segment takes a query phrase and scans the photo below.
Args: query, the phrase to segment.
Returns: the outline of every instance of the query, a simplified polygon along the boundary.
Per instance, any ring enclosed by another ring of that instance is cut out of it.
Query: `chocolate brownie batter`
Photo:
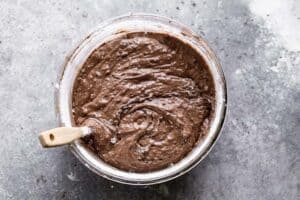
[[[215,91],[211,75],[203,58],[190,46],[175,37],[161,33],[147,33],[138,32],[134,33],[125,33],[101,45],[93,51],[84,64],[75,81],[73,92],[73,115],[76,125],[94,127],[95,133],[84,139],[91,149],[97,153],[102,160],[120,169],[137,172],[146,172],[161,169],[179,161],[188,154],[202,137],[206,134],[210,119],[214,112],[214,101]]]

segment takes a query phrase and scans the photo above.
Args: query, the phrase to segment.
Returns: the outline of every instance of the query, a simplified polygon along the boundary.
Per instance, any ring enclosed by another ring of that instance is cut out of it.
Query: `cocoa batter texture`
[[[102,160],[115,167],[126,171],[139,172],[148,172],[165,168],[179,161],[186,156],[205,135],[208,129],[210,120],[214,113],[214,103],[215,91],[211,74],[206,63],[200,54],[189,45],[175,37],[164,33],[155,33],[133,32],[120,35],[102,44],[92,52],[82,67],[74,83],[72,101],[73,118],[77,126],[91,126],[95,133],[83,139],[87,144]]]

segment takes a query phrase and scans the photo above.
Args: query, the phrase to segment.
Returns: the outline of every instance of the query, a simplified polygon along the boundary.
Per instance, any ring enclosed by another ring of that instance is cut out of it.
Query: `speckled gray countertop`
[[[170,1],[165,0],[145,1],[98,0],[80,1],[54,0],[41,1],[1,0],[0,5],[0,121],[1,128],[0,141],[0,199],[128,199],[132,200],[147,199],[217,199],[290,200],[299,199],[300,181],[300,163],[299,159],[300,127],[300,0],[244,0]],[[209,42],[220,58],[228,84],[228,112],[221,136],[214,148],[205,160],[185,176],[164,184],[146,187],[127,186],[108,181],[97,176],[87,169],[65,148],[46,150],[42,149],[37,140],[38,131],[56,127],[53,92],[58,69],[62,64],[66,55],[84,37],[102,21],[129,12],[147,12],[165,15],[178,20],[189,26]]]

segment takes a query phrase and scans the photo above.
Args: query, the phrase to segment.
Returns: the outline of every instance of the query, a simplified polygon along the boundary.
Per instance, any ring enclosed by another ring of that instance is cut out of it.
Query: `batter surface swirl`
[[[161,33],[147,33],[138,32],[124,34],[101,45],[89,56],[75,80],[72,103],[73,109],[73,115],[76,125],[80,126],[85,125],[93,127],[97,132],[84,140],[90,148],[97,153],[102,160],[116,167],[127,171],[146,172],[161,169],[179,161],[186,156],[206,133],[209,123],[214,111],[214,85],[206,63],[201,56],[191,47],[175,37]]]

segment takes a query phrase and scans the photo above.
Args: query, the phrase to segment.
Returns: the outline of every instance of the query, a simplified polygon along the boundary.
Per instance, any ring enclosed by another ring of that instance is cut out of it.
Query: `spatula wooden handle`
[[[39,136],[40,143],[41,143],[43,147],[54,147],[63,145],[68,144],[74,141],[75,140],[87,135],[91,133],[90,129],[87,127],[58,127],[60,128],[56,128],[40,133]]]

